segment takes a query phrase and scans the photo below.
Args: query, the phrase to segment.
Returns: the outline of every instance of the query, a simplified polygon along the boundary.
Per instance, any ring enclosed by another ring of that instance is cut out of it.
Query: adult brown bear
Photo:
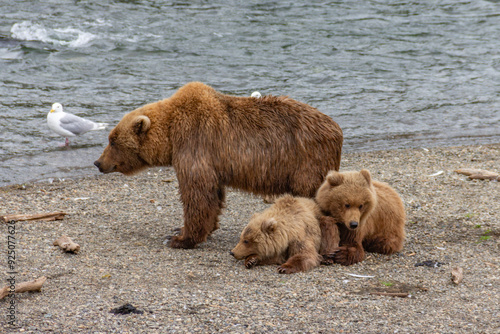
[[[119,172],[129,175],[148,167],[157,166],[173,166],[177,175],[184,212],[184,226],[179,235],[171,237],[170,246],[174,248],[192,248],[219,227],[218,218],[225,201],[225,187],[228,186],[261,195],[277,195],[285,193],[312,198],[329,170],[339,170],[343,135],[337,123],[311,106],[283,96],[265,96],[261,98],[231,96],[223,94],[202,83],[194,82],[185,85],[169,98],[146,105],[127,114],[109,134],[109,144],[95,164],[102,173]]]

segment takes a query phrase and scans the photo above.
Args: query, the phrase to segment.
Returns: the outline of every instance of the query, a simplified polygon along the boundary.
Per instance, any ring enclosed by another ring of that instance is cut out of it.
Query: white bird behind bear
[[[107,123],[97,123],[63,111],[63,106],[59,103],[54,103],[51,110],[47,115],[47,123],[50,129],[56,133],[66,138],[65,145],[69,146],[69,141],[68,137],[71,137],[83,134],[89,131],[101,130],[106,128]]]

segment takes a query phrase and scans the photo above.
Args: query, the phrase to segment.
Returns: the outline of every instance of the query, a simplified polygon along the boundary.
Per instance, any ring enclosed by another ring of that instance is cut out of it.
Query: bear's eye
[[[359,208],[361,211],[363,207],[363,205],[360,205]]]
[[[250,242],[248,240],[244,240],[243,242],[244,244],[248,244]]]
[[[345,208],[350,208],[350,204],[345,204]]]
[[[116,143],[117,137],[115,134],[113,137],[112,135],[109,139],[109,145],[112,147],[116,146]]]

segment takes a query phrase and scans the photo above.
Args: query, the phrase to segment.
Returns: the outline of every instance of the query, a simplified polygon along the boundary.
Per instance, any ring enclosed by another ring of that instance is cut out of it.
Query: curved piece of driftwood
[[[31,291],[40,291],[42,287],[42,286],[47,279],[45,276],[43,276],[39,278],[32,281],[27,282],[23,282],[15,286],[15,293],[19,293]],[[0,300],[6,297],[11,291],[9,286],[6,286],[0,290]]]

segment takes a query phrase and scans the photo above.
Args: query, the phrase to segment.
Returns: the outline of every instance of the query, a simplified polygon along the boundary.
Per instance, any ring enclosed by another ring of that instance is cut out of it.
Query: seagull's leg
[[[65,146],[69,146],[69,140],[66,136],[65,145]]]

